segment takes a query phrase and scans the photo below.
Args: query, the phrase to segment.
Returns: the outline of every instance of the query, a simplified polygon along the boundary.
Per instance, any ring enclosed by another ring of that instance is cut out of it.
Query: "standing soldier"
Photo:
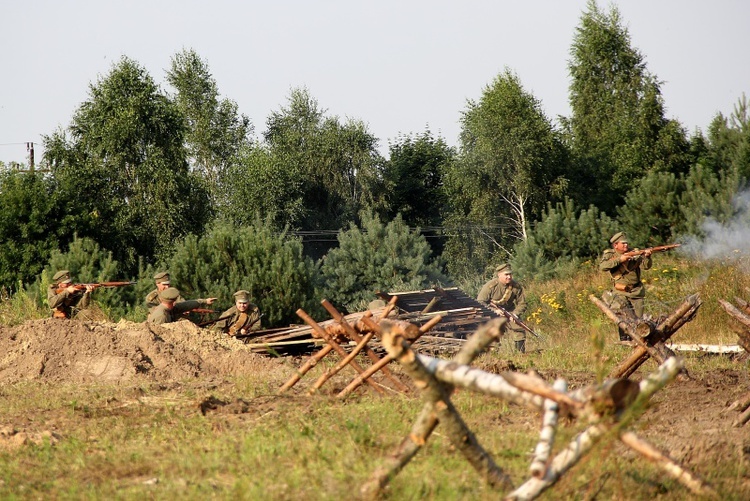
[[[495,269],[496,277],[492,279],[483,286],[478,295],[477,301],[487,305],[491,308],[494,306],[498,306],[515,315],[521,318],[527,307],[524,291],[520,284],[513,280],[512,271],[511,267],[509,263],[499,265]],[[506,325],[511,332],[516,350],[525,354],[526,330],[514,323],[509,322]]]
[[[159,272],[154,275],[154,277],[156,288],[148,294],[145,300],[146,305],[149,311],[160,305],[159,294],[160,292],[170,287],[171,284],[169,272]],[[184,299],[179,295],[176,302],[180,302]]]
[[[648,270],[652,265],[651,250],[645,250],[641,255],[629,256],[625,254],[630,251],[628,240],[624,232],[618,232],[609,239],[612,248],[604,250],[599,267],[601,271],[606,271],[610,273],[613,285],[610,301],[605,300],[613,311],[618,311],[633,319],[638,319],[643,316],[645,291],[645,287],[641,280],[641,269]],[[618,327],[620,341],[630,341],[631,339],[622,329]]]
[[[69,270],[60,270],[52,276],[53,283],[48,287],[47,296],[49,306],[52,310],[52,316],[55,318],[65,318],[69,319],[73,318],[82,310],[88,307],[90,303],[93,286],[87,285],[85,289],[73,287],[70,275]]]
[[[177,301],[180,296],[180,292],[175,288],[169,287],[159,293],[159,305],[152,309],[147,318],[147,322],[157,324],[171,323],[181,319],[183,314],[204,305],[211,305],[217,298]]]
[[[260,321],[261,315],[258,307],[249,301],[250,292],[244,290],[240,290],[233,295],[235,299],[235,305],[221,314],[218,321],[213,325],[213,329],[220,330],[232,336],[245,335],[253,331],[261,329]]]

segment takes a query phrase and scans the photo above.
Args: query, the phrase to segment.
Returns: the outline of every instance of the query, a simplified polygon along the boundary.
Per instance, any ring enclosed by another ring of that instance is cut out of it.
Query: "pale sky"
[[[264,131],[267,115],[285,106],[291,89],[305,87],[329,115],[362,120],[379,140],[381,153],[401,134],[418,134],[428,129],[454,147],[458,142],[460,114],[506,66],[518,75],[525,89],[539,99],[549,119],[569,115],[567,66],[574,32],[586,7],[586,0],[398,0],[313,0],[241,1],[152,0],[148,1],[6,0],[0,6],[0,162],[27,162],[26,141],[35,142],[37,163],[42,154],[41,136],[68,126],[75,110],[88,96],[89,85],[107,74],[123,54],[136,61],[167,91],[165,74],[173,55],[184,48],[192,48],[208,63],[222,97],[237,101],[240,111],[251,118],[257,138]],[[750,96],[750,3],[746,0],[619,0],[616,4],[631,35],[631,42],[645,57],[648,70],[661,80],[668,118],[677,118],[689,131],[705,130],[716,113],[730,114],[743,92]],[[608,9],[609,2],[599,1],[600,8]]]

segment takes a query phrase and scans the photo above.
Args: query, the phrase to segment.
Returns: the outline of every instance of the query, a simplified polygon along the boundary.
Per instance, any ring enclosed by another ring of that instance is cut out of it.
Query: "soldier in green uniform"
[[[513,280],[513,276],[511,267],[509,263],[499,265],[495,269],[496,277],[485,284],[480,291],[477,298],[478,302],[485,304],[492,308],[493,304],[499,306],[521,318],[527,307],[524,291],[521,285]],[[525,349],[526,331],[514,323],[509,321],[506,325],[512,336],[516,350],[525,354]]]
[[[150,311],[160,305],[159,293],[171,286],[170,276],[168,272],[159,272],[154,275],[154,280],[157,287],[147,295],[145,301],[147,307]],[[181,302],[185,299],[179,296],[175,302]]]
[[[147,318],[147,322],[157,324],[171,323],[183,318],[183,314],[199,307],[212,304],[217,298],[212,298],[182,301],[178,303],[177,301],[180,297],[180,293],[176,288],[170,287],[159,293],[160,304],[151,310]]]
[[[233,295],[235,299],[235,305],[230,308],[221,314],[218,321],[212,326],[213,329],[223,331],[231,336],[244,335],[248,334],[261,328],[260,321],[261,316],[259,308],[254,304],[249,301],[250,293],[245,290],[240,290]]]
[[[47,298],[49,306],[52,310],[52,316],[55,318],[65,318],[69,319],[73,318],[82,310],[89,306],[91,299],[92,286],[88,285],[85,289],[81,289],[74,287],[68,270],[59,270],[52,278],[53,282],[49,287],[47,293]]]
[[[647,270],[651,268],[652,264],[651,252],[647,250],[642,255],[630,256],[625,255],[630,249],[627,237],[624,232],[618,232],[610,238],[611,248],[604,251],[600,261],[599,269],[610,273],[613,285],[613,289],[603,298],[613,311],[622,313],[633,319],[642,318],[644,308],[643,303],[646,291],[641,279],[641,269]],[[621,341],[631,341],[630,337],[618,327],[619,336]]]

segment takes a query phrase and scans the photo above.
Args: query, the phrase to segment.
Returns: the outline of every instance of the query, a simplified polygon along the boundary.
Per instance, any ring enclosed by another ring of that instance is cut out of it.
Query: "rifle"
[[[515,314],[506,310],[495,302],[490,299],[490,305],[497,310],[504,316],[509,320],[511,320],[515,323],[534,336],[538,339],[542,340],[544,338],[532,329]]]
[[[251,337],[253,333],[249,332],[253,325],[255,325],[264,315],[264,313],[261,313],[258,317],[247,326],[243,328],[247,331],[245,334],[236,334],[234,337],[238,339],[242,339],[244,338]]]
[[[110,288],[128,286],[138,284],[134,281],[110,281],[112,282],[90,283],[80,283],[67,285],[63,286],[59,286],[56,290],[56,294],[59,294],[65,290],[69,287],[74,287],[77,292],[81,292],[85,291],[88,287],[92,287],[94,289],[101,287]]]
[[[644,249],[637,249],[623,253],[624,256],[632,257],[641,255],[648,251],[652,253],[660,252],[664,252],[682,246],[678,243],[676,244],[672,244],[652,247]]]

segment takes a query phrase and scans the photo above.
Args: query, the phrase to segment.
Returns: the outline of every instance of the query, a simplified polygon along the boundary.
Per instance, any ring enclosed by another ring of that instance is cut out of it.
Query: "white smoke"
[[[743,191],[735,196],[732,201],[734,209],[734,215],[730,221],[722,223],[711,217],[707,217],[701,226],[705,238],[689,237],[680,250],[693,257],[706,260],[710,259],[726,261],[733,261],[750,256],[750,191]]]

